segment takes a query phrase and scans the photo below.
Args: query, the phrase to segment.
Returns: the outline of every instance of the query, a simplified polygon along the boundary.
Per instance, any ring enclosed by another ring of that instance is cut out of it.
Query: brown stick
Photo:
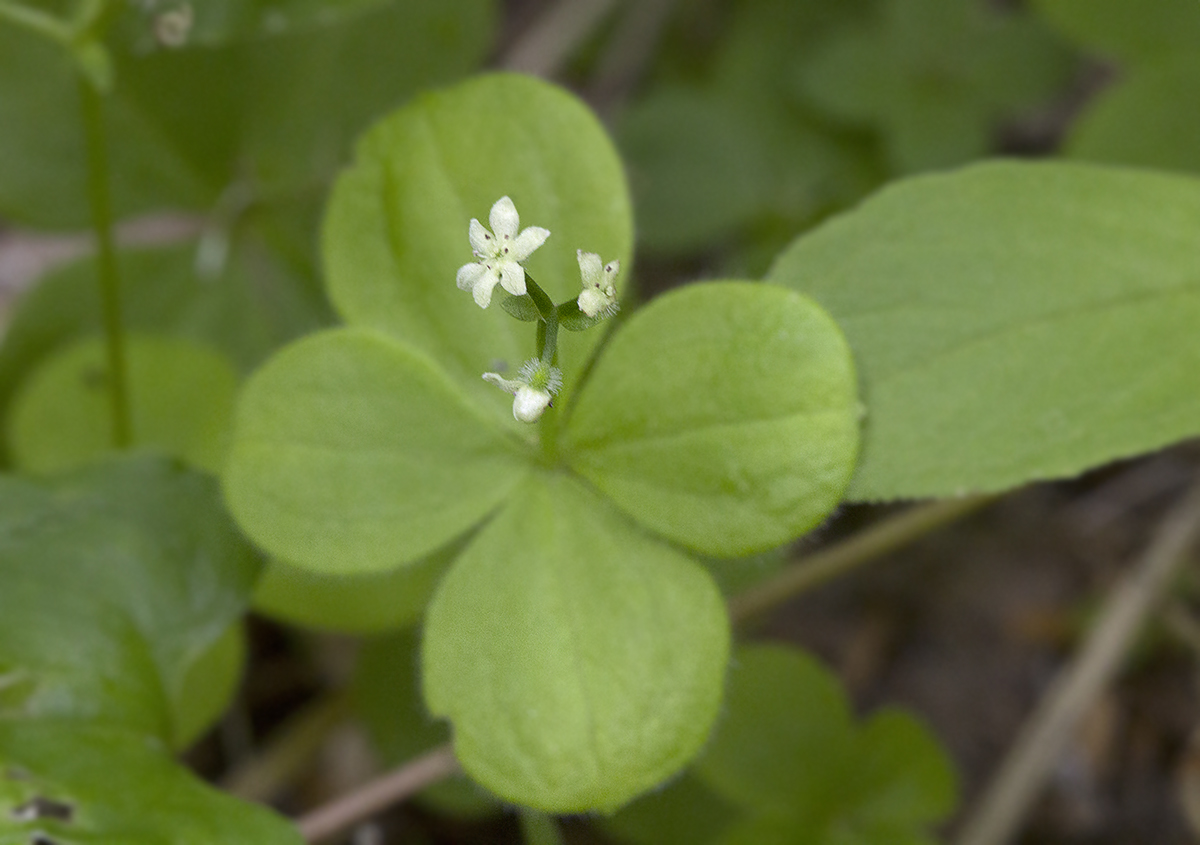
[[[1015,834],[1065,746],[1070,742],[1083,715],[1111,680],[1138,631],[1200,535],[1200,483],[1196,484],[1164,520],[1142,557],[1111,594],[1076,660],[1060,673],[1027,722],[974,811],[968,816],[958,840],[959,845],[1002,845]]]
[[[309,844],[319,842],[337,834],[459,771],[459,765],[449,744],[438,747],[342,797],[335,800],[301,817],[296,823],[302,835]]]

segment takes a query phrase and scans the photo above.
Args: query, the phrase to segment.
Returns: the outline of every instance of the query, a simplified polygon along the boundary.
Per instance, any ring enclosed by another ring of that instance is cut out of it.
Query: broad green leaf
[[[497,360],[515,369],[534,353],[531,327],[508,318],[499,306],[483,311],[454,283],[458,267],[474,259],[467,237],[469,219],[487,222],[491,206],[502,196],[512,197],[522,225],[549,228],[551,238],[527,260],[527,270],[556,303],[577,296],[581,283],[576,250],[599,253],[604,261],[620,260],[628,277],[632,230],[630,204],[620,162],[600,123],[584,104],[561,89],[529,77],[493,74],[424,96],[382,121],[360,140],[354,165],[335,184],[324,231],[324,252],[330,297],[346,321],[391,333],[430,355],[470,394],[511,425],[511,398],[480,380],[481,372],[498,369]],[[566,385],[559,401],[564,402],[600,331],[561,334],[558,347]]]
[[[1191,51],[1183,56],[1132,69],[1095,99],[1073,127],[1066,146],[1066,153],[1074,159],[1200,173],[1200,63]]]
[[[39,227],[84,227],[91,221],[86,191],[84,136],[77,99],[76,71],[67,53],[56,45],[0,21],[0,213],[11,220]],[[110,100],[106,124],[112,135],[112,169],[118,175],[113,184],[113,200],[119,214],[155,207],[205,204],[213,197],[200,177],[176,151],[160,143],[152,123],[123,100]]]
[[[960,0],[884,0],[874,17],[827,39],[803,56],[799,64],[798,85],[804,96],[836,116],[880,129],[893,167],[901,173],[959,164],[989,152],[995,123],[1019,108],[1038,104],[1063,89],[1072,80],[1072,56],[1039,22],[1019,13],[999,14],[983,3]]]
[[[717,839],[723,845],[750,843],[802,843],[806,845],[866,845],[932,842],[925,829],[946,816],[955,807],[956,780],[949,761],[933,737],[911,716],[895,711],[881,711],[860,728],[852,723],[845,696],[835,678],[808,655],[778,646],[755,646],[742,649],[736,656],[727,689],[726,713],[696,768],[697,776],[712,789],[748,811],[748,816]]]
[[[296,335],[319,327],[326,318],[324,307],[302,273],[286,269],[260,249],[248,244],[235,249],[223,271],[213,278],[197,274],[194,244],[162,249],[120,252],[122,307],[125,329],[184,338],[222,350],[243,372],[253,367],[272,349]],[[59,268],[42,279],[19,300],[0,346],[0,416],[10,416],[12,396],[33,371],[53,355],[82,340],[101,334],[104,328],[94,262],[89,259]]]
[[[442,581],[428,611],[422,658],[424,693],[431,712],[451,721],[456,754],[469,775],[503,799],[550,811],[613,810],[674,774],[699,751],[717,714],[728,652],[729,628],[718,590],[701,568],[675,550],[644,535],[607,504],[574,480],[555,475],[532,477],[469,546]]]
[[[388,637],[369,640],[365,642],[358,656],[353,683],[355,707],[377,752],[386,766],[398,766],[450,740],[450,732],[445,722],[433,719],[428,713],[421,695],[419,680],[420,631],[414,627]],[[448,779],[424,789],[419,796],[421,800],[456,816],[482,816],[496,811],[498,806],[494,798],[462,776]]]
[[[774,184],[761,138],[731,104],[701,92],[680,88],[661,88],[633,105],[621,118],[619,142],[629,167],[637,208],[639,245],[659,252],[680,252],[712,245],[748,223],[769,201]]]
[[[739,806],[765,814],[806,815],[834,805],[854,762],[849,759],[855,737],[846,698],[837,680],[812,657],[781,646],[743,647],[736,655],[727,684],[724,713],[695,771],[704,783]]]
[[[210,845],[217,843],[253,843],[257,845],[303,845],[296,827],[262,807],[236,800],[207,786],[174,760],[168,748],[135,732],[80,721],[54,720],[33,723],[0,717],[0,843],[52,845]]]
[[[855,353],[867,408],[862,457],[849,493],[854,499],[875,500],[1002,490],[1033,480],[1071,476],[1105,462],[1151,450],[1200,433],[1200,396],[1194,375],[1199,371],[1200,280],[1195,271],[1195,234],[1200,223],[1200,183],[1189,178],[1071,164],[995,163],[897,184],[798,241],[777,262],[769,278],[813,296],[839,321]]]
[[[603,820],[605,829],[618,835],[621,840],[643,845],[703,845],[714,842],[721,832],[737,820],[741,814],[734,806],[705,786],[693,775],[685,774],[664,788],[641,797],[615,814]]]
[[[1193,53],[1200,36],[1200,5],[1192,0],[1156,0],[1152,3],[1131,3],[1126,0],[1033,0],[1033,7],[1058,28],[1081,43],[1127,61],[1155,61],[1174,54]]]
[[[458,543],[449,549],[438,551],[416,562],[389,570],[352,575],[323,573],[277,561],[268,562],[254,593],[254,607],[259,613],[295,625],[347,633],[366,634],[393,630],[416,622],[420,617],[440,578],[458,550]]]
[[[366,329],[336,329],[312,335],[282,350],[249,379],[238,402],[232,450],[224,477],[227,502],[243,530],[267,552],[297,566],[328,574],[380,573],[424,557],[472,527],[507,498],[529,467],[520,444],[500,431],[432,362],[389,336]]]
[[[9,477],[0,479],[0,630],[0,674],[11,680],[0,699],[0,718],[88,718],[167,739],[181,734],[173,708],[195,662],[212,647],[244,609],[259,564],[224,513],[213,481],[156,459],[142,457],[97,465],[87,471],[43,486]]]
[[[388,0],[206,0],[202,3],[189,4],[190,24],[186,30],[185,45],[218,45],[231,40],[254,39],[277,35],[294,30],[327,27],[344,19],[363,14]],[[163,4],[157,8],[152,4],[130,3],[124,18],[118,24],[124,36],[130,40],[135,51],[147,51],[157,46],[154,34],[154,22],[160,15],[179,9],[179,5]]]
[[[229,361],[217,351],[181,339],[131,335],[125,338],[126,370],[133,444],[157,449],[213,473],[220,469],[227,448],[238,377]],[[14,399],[7,422],[8,445],[16,466],[27,473],[48,474],[73,469],[113,450],[113,424],[107,346],[101,338],[95,338],[63,349],[31,373]]]
[[[246,633],[244,624],[240,621],[230,626],[206,651],[195,658],[183,680],[175,691],[173,706],[176,717],[170,743],[173,748],[185,749],[194,743],[219,719],[235,696],[242,678],[242,671],[246,663]]]
[[[126,26],[115,40],[116,88],[106,102],[106,125],[110,135],[114,200],[119,216],[157,208],[219,209],[225,215],[268,197],[289,198],[322,185],[345,160],[351,139],[372,119],[427,85],[453,80],[475,67],[486,52],[492,23],[492,0],[347,0],[321,10],[308,1],[289,4],[288,16],[315,24],[276,28],[271,35],[234,43],[177,50],[147,49],[148,20],[140,38]],[[90,221],[85,192],[85,162],[73,66],[62,50],[13,27],[0,24],[0,211],[10,218],[41,227],[83,227]],[[259,20],[268,28],[275,3],[230,2],[196,4],[196,40],[206,43]]]
[[[739,556],[785,544],[817,524],[838,504],[853,469],[858,442],[859,409],[853,367],[845,340],[832,320],[807,298],[755,283],[723,282],[689,286],[661,297],[634,315],[612,338],[568,417],[563,441],[569,464],[636,520],[676,542],[713,556]]]

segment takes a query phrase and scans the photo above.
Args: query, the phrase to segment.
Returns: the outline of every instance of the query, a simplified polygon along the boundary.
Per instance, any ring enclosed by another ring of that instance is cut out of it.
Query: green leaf
[[[227,447],[238,376],[222,354],[184,340],[131,335],[124,339],[133,441],[136,446],[155,448],[212,473],[220,469]],[[27,473],[48,474],[75,468],[113,450],[110,378],[105,341],[97,338],[64,348],[31,373],[12,403],[7,426],[9,449],[16,466]]]
[[[443,580],[429,608],[423,646],[424,695],[432,713],[451,720],[456,754],[469,775],[503,799],[554,812],[614,809],[675,773],[700,750],[718,710],[728,650],[728,623],[717,587],[698,565],[671,548],[644,536],[602,500],[568,477],[533,477],[470,545]]]
[[[1090,105],[1073,127],[1066,146],[1066,153],[1074,159],[1200,173],[1200,63],[1191,51],[1182,56],[1132,70],[1107,88]]]
[[[503,196],[512,197],[523,225],[549,228],[552,236],[526,262],[530,274],[555,302],[578,295],[580,283],[576,249],[595,252],[628,266],[632,237],[631,210],[620,161],[596,117],[575,97],[540,80],[514,75],[492,75],[424,96],[376,125],[359,143],[354,165],[337,180],[324,230],[324,251],[330,296],[346,321],[390,332],[437,360],[466,391],[512,428],[511,399],[479,379],[498,360],[515,365],[533,354],[529,328],[492,311],[483,311],[454,284],[457,268],[473,259],[466,232],[471,217],[486,222],[493,203]],[[560,364],[564,372],[563,403],[600,332],[559,336]]]
[[[1194,238],[1200,218],[1200,182],[1187,178],[1078,165],[997,163],[897,184],[796,242],[776,263],[769,278],[813,296],[839,320],[855,352],[867,407],[862,459],[849,491],[853,499],[872,500],[1003,490],[1032,480],[1070,476],[1111,460],[1152,450],[1200,432],[1200,393],[1194,388],[1200,353],[1194,332],[1200,320]]]
[[[175,724],[171,739],[171,747],[182,750],[188,748],[216,723],[235,696],[242,679],[242,670],[246,663],[246,628],[240,621],[235,623],[203,653],[196,657],[183,680],[176,689],[172,706],[176,714]]]
[[[54,721],[31,723],[0,718],[0,841],[7,843],[35,843],[62,845],[210,845],[217,843],[254,843],[258,845],[302,845],[303,841],[295,827],[262,807],[238,801],[211,788],[174,761],[168,749],[136,733],[84,722]]]
[[[257,39],[303,29],[326,27],[343,19],[361,15],[387,2],[387,0],[206,0],[201,4],[189,5],[191,20],[185,44],[215,46],[232,40]],[[129,3],[130,7],[117,26],[121,28],[121,34],[131,42],[134,50],[144,52],[157,46],[153,34],[153,23],[160,14],[179,7],[166,4],[156,9],[150,5]]]
[[[564,444],[570,465],[639,522],[685,546],[716,556],[742,556],[783,544],[812,528],[838,504],[853,469],[858,440],[859,411],[853,366],[844,338],[829,316],[808,299],[754,283],[721,282],[689,286],[659,298],[633,316],[612,338],[568,418]]]
[[[76,70],[65,49],[6,24],[0,24],[0,213],[11,220],[39,227],[80,228],[91,223],[86,191],[84,135],[77,102]],[[205,204],[212,196],[186,160],[157,140],[152,124],[124,101],[109,98],[106,123],[112,135],[112,169],[120,176],[114,180],[113,199],[119,214],[155,207]]]
[[[454,79],[475,67],[487,51],[493,16],[491,0],[343,0],[335,6],[306,0],[287,4],[292,19],[322,17],[319,26],[283,27],[270,36],[230,44],[178,50],[147,50],[145,25],[140,40],[124,29],[114,51],[117,85],[105,106],[117,216],[158,208],[208,209],[219,204],[239,209],[265,196],[290,199],[323,184],[345,160],[351,140],[371,120],[425,86]],[[13,219],[40,227],[85,227],[90,221],[85,195],[85,160],[76,99],[75,71],[65,51],[5,24],[0,31],[0,212]],[[230,2],[196,4],[197,40],[223,39],[231,28],[243,30],[256,19],[268,25],[275,4]]]
[[[1157,0],[1152,4],[1131,3],[1126,0],[1033,0],[1034,8],[1065,33],[1082,43],[1123,60],[1136,62],[1154,61],[1174,55],[1191,54],[1200,38],[1200,7],[1192,0]]]
[[[621,840],[643,845],[701,845],[712,842],[741,815],[735,807],[709,789],[693,776],[686,774],[664,788],[641,797],[615,814],[602,820],[605,829],[618,835]]]
[[[30,679],[25,695],[0,707],[3,717],[88,717],[169,737],[173,717],[170,706],[195,660],[212,647],[244,609],[258,564],[225,515],[211,479],[177,469],[160,460],[143,457],[98,466],[48,486],[0,477],[0,578],[6,586],[0,598],[0,673]]]
[[[521,296],[506,296],[499,302],[505,311],[517,319],[526,322],[533,322],[542,318],[531,296],[527,293]]]
[[[395,569],[359,574],[327,574],[277,561],[269,561],[254,593],[254,608],[260,613],[293,625],[354,634],[366,634],[392,630],[414,623],[421,615],[438,582],[460,546],[454,543],[450,549],[438,551],[418,561]]]
[[[276,346],[295,335],[317,328],[325,317],[318,298],[307,287],[303,275],[281,267],[277,261],[249,245],[236,249],[223,271],[213,279],[196,273],[196,246],[189,244],[165,249],[124,251],[119,255],[122,278],[122,309],[126,330],[178,336],[220,349],[242,370],[248,370]],[[20,299],[0,347],[0,415],[9,416],[12,396],[34,370],[55,353],[104,331],[94,262],[90,259],[61,267],[44,277]]]
[[[875,17],[826,40],[804,56],[797,75],[801,91],[811,101],[841,118],[870,125],[882,130],[893,167],[901,173],[962,163],[988,153],[996,121],[1018,108],[1035,105],[1063,89],[1071,80],[1073,65],[1069,52],[1036,21],[1018,13],[998,14],[981,4],[958,0],[884,0]]]
[[[800,652],[779,646],[758,646],[739,649],[726,688],[725,713],[695,770],[704,783],[737,805],[764,814],[805,815],[835,806],[853,762],[848,759],[856,736],[845,695],[836,679],[814,659]]]
[[[420,559],[472,527],[503,502],[529,469],[519,443],[507,437],[426,358],[385,334],[363,329],[336,329],[312,335],[282,350],[248,380],[237,407],[233,446],[224,477],[227,501],[240,526],[267,552],[299,567],[330,574],[379,573]]]
[[[663,86],[633,105],[621,118],[619,140],[628,163],[636,198],[639,244],[657,252],[683,252],[708,246],[748,223],[768,204],[775,186],[763,142],[753,123],[742,119],[736,106],[710,94]]]
[[[804,843],[808,845],[864,845],[931,842],[924,829],[948,815],[955,808],[956,786],[953,769],[937,741],[912,717],[898,711],[879,712],[860,729],[852,723],[845,696],[835,678],[808,655],[778,646],[745,647],[737,655],[727,688],[726,713],[695,770],[700,779],[719,794],[750,811],[750,815],[717,840],[724,845],[751,843]]]
[[[388,637],[368,640],[359,652],[353,683],[355,707],[374,746],[385,764],[398,766],[450,740],[450,732],[445,722],[433,719],[426,710],[419,686],[419,665],[420,631],[414,627]],[[494,799],[466,778],[458,776],[430,786],[419,794],[420,799],[454,816],[483,816],[499,809]]]

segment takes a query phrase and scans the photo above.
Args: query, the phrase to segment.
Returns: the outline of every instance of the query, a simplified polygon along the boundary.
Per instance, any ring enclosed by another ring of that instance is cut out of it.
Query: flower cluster
[[[615,282],[620,266],[618,261],[604,263],[598,254],[577,250],[583,289],[576,299],[555,305],[526,271],[523,263],[549,238],[550,232],[540,227],[520,228],[520,218],[512,200],[505,195],[493,205],[489,214],[490,230],[473,217],[468,228],[468,236],[475,260],[458,268],[456,280],[458,288],[471,292],[476,303],[482,308],[489,307],[496,284],[518,299],[504,302],[505,309],[521,319],[539,321],[537,356],[525,362],[515,379],[507,379],[497,373],[483,373],[483,379],[514,395],[513,414],[518,421],[533,423],[539,420],[562,385],[561,371],[555,364],[557,356],[557,335],[561,317],[565,318],[567,328],[581,330],[617,313],[618,307]]]

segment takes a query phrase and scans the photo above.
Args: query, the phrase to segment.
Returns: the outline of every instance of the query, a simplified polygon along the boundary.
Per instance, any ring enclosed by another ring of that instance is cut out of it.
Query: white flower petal
[[[590,287],[599,279],[603,271],[602,261],[599,255],[594,253],[586,253],[581,250],[577,250],[577,259],[579,266],[583,283],[585,287]]]
[[[487,267],[484,272],[476,282],[472,289],[473,296],[477,304],[482,308],[487,308],[490,303],[493,289],[500,280],[499,272],[493,267]]]
[[[530,423],[536,422],[542,415],[551,402],[551,396],[549,392],[537,389],[523,384],[516,392],[513,404],[513,416],[519,421]]]
[[[607,307],[609,303],[606,297],[594,287],[589,287],[582,291],[577,299],[577,303],[580,310],[590,318],[594,318]]]
[[[524,295],[527,291],[524,267],[513,261],[502,261],[500,265],[499,280],[504,289],[516,296]]]
[[[524,261],[545,242],[551,233],[547,229],[539,227],[528,227],[518,235],[513,244],[508,257],[518,261]]]
[[[504,378],[497,373],[488,372],[483,374],[482,378],[486,381],[511,394],[515,394],[522,388],[527,386],[523,382]]]
[[[468,235],[471,246],[475,254],[484,257],[494,257],[497,252],[496,240],[493,236],[478,220],[473,218],[470,222]]]
[[[497,201],[490,210],[489,219],[492,230],[499,241],[512,241],[517,235],[519,227],[519,216],[514,204],[508,196],[504,196]]]
[[[478,262],[472,262],[459,268],[457,272],[456,279],[457,287],[462,290],[472,290],[475,286],[480,278],[486,271],[486,267],[482,264]]]
[[[604,266],[603,272],[607,285],[612,286],[620,269],[620,262],[615,260]]]

